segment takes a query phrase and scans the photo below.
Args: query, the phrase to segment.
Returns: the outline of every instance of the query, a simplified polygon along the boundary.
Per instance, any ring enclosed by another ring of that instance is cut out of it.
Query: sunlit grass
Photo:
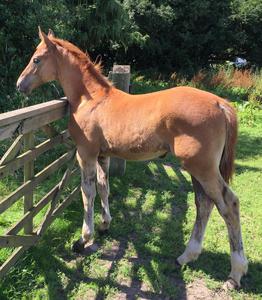
[[[203,280],[208,288],[214,291],[219,290],[230,272],[229,246],[225,224],[215,208],[213,212],[205,236],[203,252],[197,261],[179,270],[174,264],[176,257],[182,253],[191,233],[195,217],[195,204],[189,176],[180,170],[178,163],[172,156],[162,159],[151,162],[128,162],[125,176],[121,178],[111,178],[110,208],[113,218],[109,235],[103,236],[95,235],[95,240],[100,249],[92,255],[80,257],[72,253],[71,244],[81,235],[82,215],[82,202],[80,197],[54,222],[37,246],[31,248],[0,284],[0,299],[117,299],[128,294],[132,299],[136,297],[179,299],[187,284],[198,279]],[[240,291],[229,293],[234,299],[262,299],[262,238],[262,143],[261,139],[262,125],[262,112],[257,109],[253,111],[253,121],[250,123],[245,115],[248,112],[240,107],[239,111],[240,121],[240,129],[236,163],[236,173],[232,187],[241,200],[241,219],[244,243],[247,256],[250,263],[248,275],[242,279],[243,287]],[[59,175],[53,175],[44,186],[37,188],[37,196],[39,200],[62,176],[62,170]],[[19,217],[21,208],[18,204],[10,210],[8,218],[1,218],[1,233],[9,226],[9,220]],[[6,195],[17,186],[16,180],[0,181],[0,195]],[[96,229],[99,224],[101,207],[98,197],[95,204],[95,219]],[[142,81],[139,92],[149,90],[150,82],[143,87]],[[0,252],[0,260],[8,254]],[[153,89],[160,89],[156,82]]]

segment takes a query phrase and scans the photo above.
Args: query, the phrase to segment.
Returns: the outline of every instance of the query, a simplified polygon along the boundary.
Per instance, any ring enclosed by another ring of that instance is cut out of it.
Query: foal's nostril
[[[22,84],[17,85],[17,90],[22,93],[25,92],[25,88],[24,90],[21,85]]]
[[[27,89],[27,87],[25,83],[26,82],[23,82],[19,80],[16,85],[18,91],[22,93],[26,93]]]
[[[21,91],[21,81],[23,81],[19,78],[16,83],[16,87],[18,91]]]

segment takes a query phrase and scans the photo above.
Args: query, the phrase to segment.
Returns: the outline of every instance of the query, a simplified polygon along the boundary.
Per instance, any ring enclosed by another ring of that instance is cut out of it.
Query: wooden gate
[[[68,109],[68,104],[66,100],[55,100],[25,108],[5,113],[0,115],[0,141],[9,139],[13,139],[12,144],[1,158],[0,163],[0,178],[13,174],[22,168],[24,178],[23,182],[17,189],[7,196],[2,199],[0,203],[0,214],[2,214],[23,197],[24,214],[22,218],[18,221],[2,235],[0,237],[0,248],[6,247],[16,248],[11,255],[0,267],[0,278],[13,266],[20,256],[31,246],[37,242],[46,229],[54,220],[74,199],[79,197],[80,185],[75,186],[67,197],[61,201],[61,193],[71,177],[78,172],[78,167],[75,163],[75,157],[76,151],[75,147],[71,141],[68,130],[58,132],[50,123],[66,117]],[[55,172],[65,165],[69,165],[68,166],[61,180],[47,193],[37,203],[34,198],[34,191],[37,186]],[[34,171],[34,161],[41,155],[56,146],[56,145],[65,144],[64,151],[60,157],[51,162],[35,175]],[[43,219],[37,227],[34,224],[34,217],[44,208],[49,204]],[[37,145],[35,137],[40,130],[44,133],[46,139]]]

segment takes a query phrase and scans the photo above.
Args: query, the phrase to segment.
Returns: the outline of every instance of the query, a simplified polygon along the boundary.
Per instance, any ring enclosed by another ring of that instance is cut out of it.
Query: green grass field
[[[262,299],[262,137],[262,111],[245,108],[243,105],[238,105],[240,122],[239,139],[237,150],[236,171],[232,187],[239,197],[241,205],[241,219],[244,243],[249,263],[249,271],[242,281],[242,290],[227,292],[221,289],[230,269],[229,245],[225,225],[218,213],[214,210],[206,232],[203,252],[197,261],[177,270],[175,260],[183,251],[190,236],[195,217],[194,197],[189,175],[179,169],[179,165],[173,157],[147,162],[128,162],[125,176],[121,178],[111,178],[110,206],[113,219],[109,234],[105,236],[96,235],[94,240],[99,249],[85,256],[79,256],[72,253],[71,244],[80,236],[82,221],[82,202],[80,197],[54,222],[38,245],[30,249],[0,284],[0,299],[138,299],[196,299],[197,295],[208,299]],[[18,203],[5,218],[0,218],[1,232],[21,215],[22,205]],[[0,182],[0,195],[4,196],[17,185],[11,177]],[[134,85],[134,90],[142,92],[155,89],[166,88],[165,84],[153,85],[144,83]],[[95,207],[95,217],[96,229],[100,219],[100,202],[97,197]],[[42,194],[57,180],[56,176],[48,181],[45,186],[38,190]],[[0,255],[0,262],[6,257],[7,253],[2,251]]]

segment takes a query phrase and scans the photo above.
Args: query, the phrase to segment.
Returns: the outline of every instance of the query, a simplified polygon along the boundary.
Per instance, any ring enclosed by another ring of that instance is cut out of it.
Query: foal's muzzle
[[[28,80],[27,80],[23,78],[21,79],[19,78],[16,85],[18,91],[22,93],[27,94],[30,92],[29,84]]]

